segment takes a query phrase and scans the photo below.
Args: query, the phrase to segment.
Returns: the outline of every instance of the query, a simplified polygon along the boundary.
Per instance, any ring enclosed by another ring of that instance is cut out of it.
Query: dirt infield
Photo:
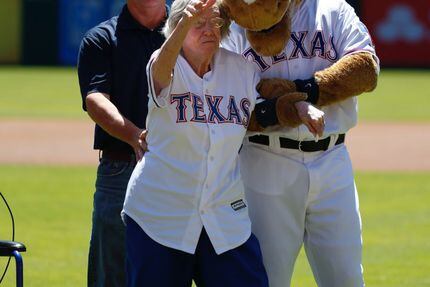
[[[96,165],[98,161],[98,152],[92,150],[92,139],[94,126],[90,120],[85,121],[51,120],[0,120],[0,164],[36,164],[59,165]],[[346,142],[351,154],[353,164],[356,170],[391,171],[430,171],[430,124],[361,123],[348,134]]]

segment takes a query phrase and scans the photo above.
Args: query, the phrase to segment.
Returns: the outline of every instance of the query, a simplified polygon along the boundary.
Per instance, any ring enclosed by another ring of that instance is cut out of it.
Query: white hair
[[[174,0],[171,6],[169,16],[162,30],[162,32],[167,39],[171,34],[175,28],[182,17],[184,11],[187,6],[192,0]],[[230,24],[230,20],[219,5],[219,2],[217,1],[216,5],[218,5],[220,12],[220,17],[224,20],[224,24],[221,28],[221,36],[222,38],[229,34],[228,33]]]

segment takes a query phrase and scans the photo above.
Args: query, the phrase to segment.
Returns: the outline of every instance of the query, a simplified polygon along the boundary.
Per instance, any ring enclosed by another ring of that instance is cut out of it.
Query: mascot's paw
[[[266,100],[257,104],[252,114],[248,127],[248,131],[260,132],[264,130],[265,128],[278,125],[282,127],[296,127],[303,123],[295,106],[295,102],[304,101],[308,98],[305,93],[295,92],[287,93],[275,98]]]
[[[307,99],[307,95],[304,93],[294,92],[292,93],[288,93],[278,98],[276,105],[276,112],[278,119],[279,125],[283,127],[297,127],[303,123],[298,114],[298,112],[295,106],[295,102],[304,101]]]
[[[262,98],[267,99],[271,99],[279,97],[288,93],[296,92],[296,84],[293,82],[288,80],[277,78],[274,78],[270,79],[262,79],[259,83],[256,88]]]
[[[265,129],[258,123],[256,116],[255,111],[253,111],[250,119],[249,124],[247,128],[248,131],[257,132],[261,132]]]

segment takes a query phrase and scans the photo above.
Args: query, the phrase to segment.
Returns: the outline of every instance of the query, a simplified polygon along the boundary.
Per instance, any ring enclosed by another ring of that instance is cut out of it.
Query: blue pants
[[[263,265],[261,252],[257,238],[253,235],[242,245],[219,255],[216,254],[205,230],[203,229],[197,246],[195,254],[190,254],[161,245],[150,238],[135,221],[126,216],[127,272],[127,287],[145,287],[149,286],[166,287],[190,287],[193,279],[198,287],[268,287],[268,281],[265,269]]]
[[[96,189],[94,196],[94,202],[92,222],[92,231],[90,245],[88,264],[88,286],[93,287],[124,287],[126,282],[125,269],[125,228],[120,215],[122,208],[128,181],[134,168],[134,162],[113,161],[101,159],[97,172]]]

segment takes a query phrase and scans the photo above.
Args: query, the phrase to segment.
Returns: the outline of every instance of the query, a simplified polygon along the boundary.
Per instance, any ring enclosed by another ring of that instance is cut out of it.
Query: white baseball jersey
[[[281,54],[271,57],[261,57],[251,48],[245,36],[245,31],[234,23],[231,27],[231,33],[222,43],[223,47],[243,55],[247,59],[255,64],[260,71],[262,78],[272,78],[277,77],[291,80],[311,78],[315,72],[322,70],[330,66],[342,57],[346,55],[364,51],[372,54],[378,62],[373,45],[366,27],[360,21],[351,7],[343,0],[332,0],[328,1],[314,0],[304,0],[292,18],[292,29],[291,37],[284,50]],[[323,138],[331,135],[344,133],[357,124],[357,99],[353,97],[321,109],[325,112],[326,125]],[[314,140],[313,136],[303,124],[297,128],[272,129],[272,135],[278,135],[297,140]]]
[[[238,162],[238,154],[257,96],[255,87],[259,81],[259,74],[252,65],[237,54],[221,48],[215,55],[210,71],[200,78],[180,54],[177,60],[171,82],[157,97],[154,90],[150,71],[155,52],[147,70],[150,88],[147,123],[148,135],[146,139],[149,150],[142,161],[138,163],[130,179],[124,205],[124,212],[139,224],[142,229],[154,240],[162,245],[194,254],[203,227],[204,227],[217,254],[219,254],[243,244],[250,237],[251,229]]]

